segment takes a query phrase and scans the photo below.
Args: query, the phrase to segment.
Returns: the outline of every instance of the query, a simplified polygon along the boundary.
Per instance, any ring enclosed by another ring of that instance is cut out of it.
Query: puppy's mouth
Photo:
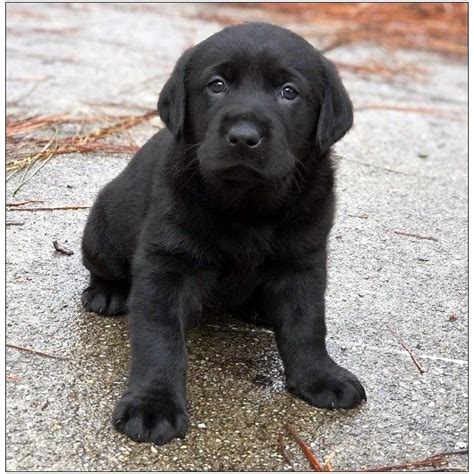
[[[254,185],[260,183],[264,180],[264,176],[263,176],[258,172],[251,168],[247,166],[238,164],[240,165],[237,165],[226,167],[216,171],[215,173],[216,177],[226,183],[231,184],[236,184],[243,185],[241,184]]]
[[[214,144],[211,139],[203,142],[197,152],[197,158],[200,164],[200,171],[205,180],[218,187],[227,187],[234,192],[238,188],[243,191],[255,188],[276,188],[279,183],[290,175],[294,165],[295,159],[293,155],[283,147],[277,150],[270,148],[260,151],[258,155],[250,153],[234,154]]]

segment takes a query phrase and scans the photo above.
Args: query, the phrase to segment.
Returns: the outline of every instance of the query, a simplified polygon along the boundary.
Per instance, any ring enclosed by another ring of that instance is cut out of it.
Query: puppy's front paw
[[[188,417],[185,409],[180,408],[170,396],[161,393],[150,395],[142,395],[128,391],[122,397],[116,405],[113,415],[113,423],[116,429],[124,433],[134,440],[140,442],[151,442],[161,446],[175,438],[184,438],[188,427]]]
[[[366,400],[366,394],[362,385],[354,374],[340,366],[330,359],[309,373],[301,374],[291,382],[288,383],[288,389],[297,396],[314,406],[324,408],[336,409],[341,408],[348,409],[353,408]]]

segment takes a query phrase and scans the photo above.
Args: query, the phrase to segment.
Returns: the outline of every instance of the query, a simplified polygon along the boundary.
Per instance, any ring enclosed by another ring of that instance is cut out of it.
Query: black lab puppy
[[[129,313],[132,358],[128,388],[116,406],[113,416],[114,425],[133,439],[161,444],[185,435],[188,424],[186,405],[186,329],[198,318],[204,304],[215,303],[236,309],[253,306],[274,329],[277,345],[284,364],[288,390],[315,406],[329,408],[352,408],[366,398],[363,387],[353,374],[336,364],[326,352],[325,337],[326,244],[334,213],[333,174],[329,148],[349,130],[353,121],[352,104],[333,65],[302,38],[281,27],[258,23],[228,27],[183,53],[161,93],[157,108],[166,127],[158,133],[138,152],[123,172],[100,192],[89,217],[83,239],[83,261],[91,275],[90,285],[82,294],[85,310],[107,315]]]

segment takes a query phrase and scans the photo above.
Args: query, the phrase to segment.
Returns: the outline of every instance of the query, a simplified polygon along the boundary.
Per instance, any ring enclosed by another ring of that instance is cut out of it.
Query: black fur
[[[184,53],[159,97],[159,112],[167,128],[156,134],[135,156],[123,172],[100,192],[89,217],[83,239],[83,260],[91,275],[90,285],[82,295],[85,309],[108,315],[129,311],[132,358],[128,388],[114,410],[114,425],[133,439],[161,444],[186,434],[187,423],[185,330],[199,318],[203,304],[216,303],[233,309],[256,308],[262,318],[274,328],[278,348],[284,364],[288,389],[314,406],[329,408],[352,408],[365,398],[365,391],[355,376],[335,363],[327,353],[325,343],[326,244],[334,213],[333,173],[329,149],[352,126],[352,105],[333,65],[302,38],[283,28],[259,23],[229,27]],[[289,91],[281,92],[286,84],[299,94]]]

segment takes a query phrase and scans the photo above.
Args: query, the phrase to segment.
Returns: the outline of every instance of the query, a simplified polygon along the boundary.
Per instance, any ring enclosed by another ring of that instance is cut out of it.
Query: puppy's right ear
[[[164,86],[160,94],[158,104],[158,111],[162,120],[168,128],[173,134],[177,140],[181,137],[183,130],[185,118],[186,104],[186,72],[190,56],[191,57],[192,47],[184,52],[178,61],[170,77]]]

